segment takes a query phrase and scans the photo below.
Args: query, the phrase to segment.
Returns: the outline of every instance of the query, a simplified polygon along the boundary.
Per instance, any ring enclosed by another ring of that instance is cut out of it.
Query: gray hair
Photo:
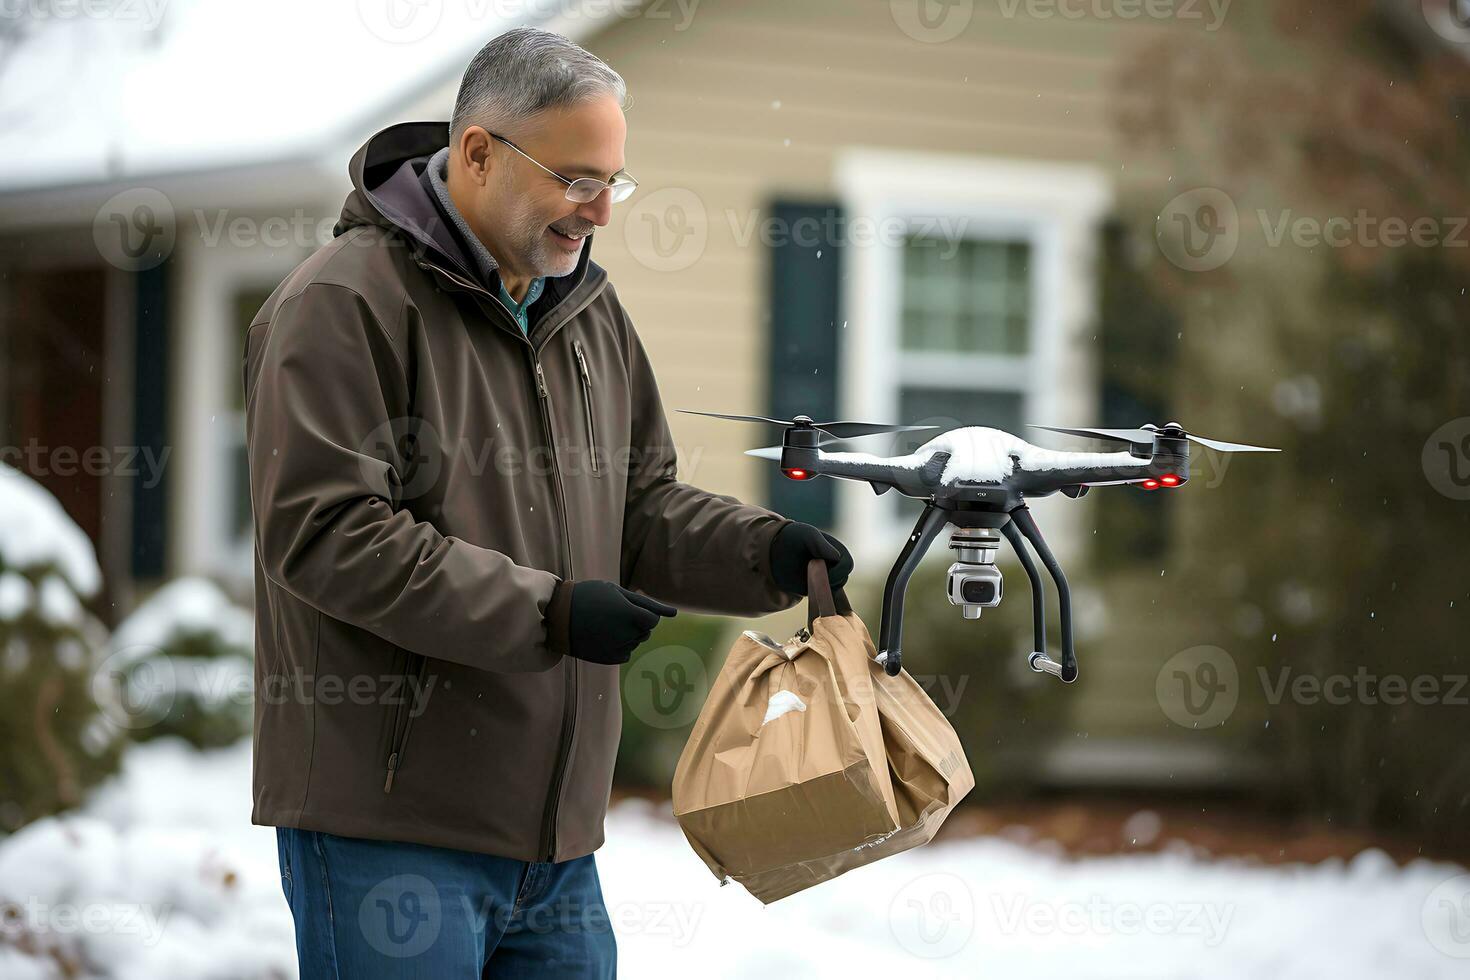
[[[454,142],[469,125],[486,125],[513,129],[517,123],[544,110],[578,105],[611,94],[626,109],[626,86],[623,78],[603,61],[562,35],[535,28],[523,27],[507,31],[486,44],[469,63],[461,82],[451,120],[450,137]]]

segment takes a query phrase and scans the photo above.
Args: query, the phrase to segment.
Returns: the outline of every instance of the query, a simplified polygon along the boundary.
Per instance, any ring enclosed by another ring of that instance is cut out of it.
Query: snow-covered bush
[[[110,642],[109,670],[118,681],[127,685],[128,716],[125,723],[137,741],[174,734],[201,748],[230,745],[251,732],[253,620],[250,614],[233,604],[213,583],[201,578],[181,578],[159,589],[118,626]]]
[[[82,604],[99,590],[101,577],[92,543],[46,490],[13,468],[0,463],[0,832],[14,829],[35,818],[80,803],[85,789],[116,769],[121,745],[120,733],[100,710],[92,691],[106,632]]]
[[[95,789],[80,809],[37,821],[0,842],[0,977],[52,980],[86,977],[113,980],[285,980],[296,975],[293,927],[275,861],[274,831],[250,824],[250,742],[202,752],[177,738],[159,738],[128,749],[120,773]]]

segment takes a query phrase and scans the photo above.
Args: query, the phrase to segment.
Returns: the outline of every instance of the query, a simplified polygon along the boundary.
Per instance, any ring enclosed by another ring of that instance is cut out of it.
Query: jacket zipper
[[[597,457],[597,448],[591,391],[591,380],[582,345],[580,340],[574,340],[574,350],[578,361],[581,379],[587,430],[589,454],[591,458],[591,468],[594,475],[599,475],[599,465]]]
[[[548,862],[554,860],[555,844],[555,828],[561,792],[569,759],[572,731],[578,708],[578,689],[576,663],[563,664],[565,680],[564,698],[565,702],[556,763],[543,826],[543,859]],[[566,561],[566,577],[572,577],[572,552],[564,492],[559,468],[556,463],[556,452],[550,411],[549,394],[540,360],[533,347],[531,352],[543,422],[551,454],[555,490],[562,519],[563,542]]]
[[[391,742],[384,788],[384,793],[390,793],[396,773],[400,765],[414,718],[414,702],[415,692],[422,689],[422,681],[427,665],[427,658],[420,655],[409,653],[404,669],[405,687],[404,699],[409,702],[408,716],[400,736],[398,729],[404,706],[403,701],[395,708]],[[420,662],[411,682],[408,666],[416,656]]]
[[[572,575],[571,566],[572,548],[568,523],[566,519],[566,509],[565,493],[561,478],[560,470],[556,463],[556,450],[549,404],[549,391],[545,382],[544,372],[539,358],[533,350],[532,355],[543,421],[552,458],[552,469],[559,510],[563,518],[561,528],[568,576]]]

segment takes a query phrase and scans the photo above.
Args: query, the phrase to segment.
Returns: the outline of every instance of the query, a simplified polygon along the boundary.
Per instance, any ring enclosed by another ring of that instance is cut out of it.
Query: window
[[[840,157],[835,178],[850,229],[842,305],[846,322],[839,383],[839,418],[936,426],[937,431],[855,440],[847,448],[886,455],[908,453],[943,430],[981,424],[1033,439],[1027,423],[1065,424],[1100,412],[1095,340],[1098,310],[1094,278],[1100,227],[1112,197],[1105,176],[1088,166],[854,148]],[[842,480],[839,491],[837,525],[859,563],[885,568],[893,562],[923,503],[894,494],[874,495],[866,484]],[[1063,558],[1081,539],[1081,507],[1057,508],[1050,499],[1032,504],[1054,550]],[[930,547],[929,556],[948,557],[943,547]]]
[[[1029,244],[1023,241],[982,241],[971,239],[950,243],[933,236],[909,235],[904,243],[901,342],[903,350],[970,354],[1025,354],[1028,345],[1030,301],[1030,284],[1028,276]]]
[[[1017,433],[1022,426],[1031,325],[1030,245],[1027,241],[966,239],[951,243],[931,236],[909,235],[903,245],[898,356],[898,419],[907,424],[938,426],[938,431],[961,426],[987,426]],[[891,496],[895,512],[908,522],[916,520],[923,504],[895,494]],[[911,452],[938,432],[900,434],[894,447],[898,453]]]

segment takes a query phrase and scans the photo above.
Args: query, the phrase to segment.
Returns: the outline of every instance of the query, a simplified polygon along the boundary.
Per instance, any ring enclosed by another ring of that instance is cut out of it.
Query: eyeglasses
[[[593,202],[604,190],[611,190],[611,203],[618,203],[628,198],[638,186],[638,182],[630,175],[621,170],[608,181],[587,177],[570,180],[543,165],[506,138],[493,133],[488,133],[495,139],[503,143],[542,169],[567,185],[565,195],[567,199],[575,203],[582,204]]]

